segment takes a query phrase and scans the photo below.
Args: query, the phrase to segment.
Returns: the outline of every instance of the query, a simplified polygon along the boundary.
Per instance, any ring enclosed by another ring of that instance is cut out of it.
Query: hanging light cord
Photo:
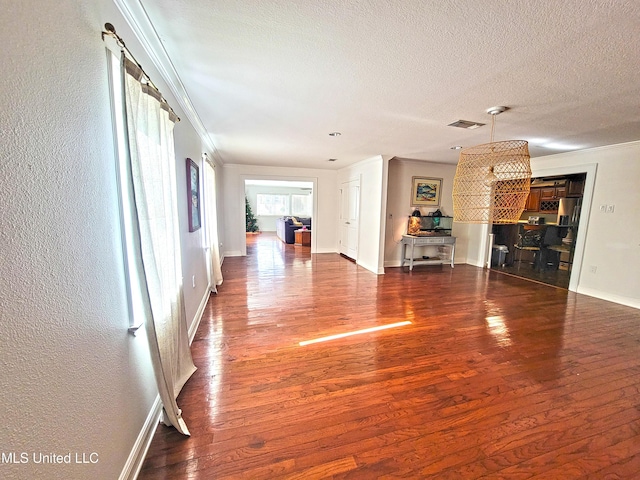
[[[491,124],[490,142],[492,143],[494,142],[494,138],[495,120],[496,114],[491,114],[492,119]]]

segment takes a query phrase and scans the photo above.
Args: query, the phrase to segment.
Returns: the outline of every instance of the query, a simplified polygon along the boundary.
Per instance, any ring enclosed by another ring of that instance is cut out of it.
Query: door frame
[[[240,252],[240,256],[246,256],[246,246],[245,223],[246,211],[245,213],[244,203],[246,180],[265,180],[288,181],[294,182],[299,181],[309,182],[313,183],[312,199],[313,203],[312,212],[312,217],[313,221],[311,231],[311,253],[316,253],[316,235],[314,232],[314,225],[317,225],[318,211],[318,198],[317,193],[318,177],[308,177],[275,175],[243,174],[239,176],[240,185],[238,189],[238,195],[237,199],[238,205],[243,205],[239,211],[238,222],[243,233],[242,237],[238,240],[241,247]]]
[[[597,164],[587,164],[549,168],[532,169],[532,177],[556,176],[585,173],[586,175],[581,207],[578,232],[576,239],[570,279],[568,288],[570,291],[577,292],[581,273],[586,242],[589,221],[597,171]]]
[[[582,200],[578,232],[575,242],[575,246],[571,272],[568,289],[570,291],[577,292],[581,273],[586,243],[586,239],[597,172],[597,164],[592,163],[588,164],[581,164],[569,166],[564,166],[548,168],[538,168],[532,167],[532,178],[552,176],[558,176],[578,174],[586,174],[585,183]],[[490,263],[491,250],[490,247],[485,250],[485,265]],[[487,243],[490,244],[489,234],[491,234],[491,229],[486,225],[486,235]]]

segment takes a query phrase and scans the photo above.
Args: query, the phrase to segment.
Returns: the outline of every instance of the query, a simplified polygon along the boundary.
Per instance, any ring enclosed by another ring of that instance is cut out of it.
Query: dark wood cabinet
[[[551,200],[555,198],[555,191],[556,191],[555,187],[551,186],[552,187],[543,187],[539,188],[540,192],[540,199],[543,200]]]
[[[579,197],[583,195],[584,189],[584,185],[585,183],[584,178],[572,178],[568,180],[566,188],[566,196],[571,197]]]
[[[566,196],[566,187],[563,183],[562,185],[558,185],[550,186],[540,187],[540,200],[556,200],[562,198]]]
[[[559,199],[566,196],[566,185],[563,183],[555,183],[557,184],[539,187],[540,193],[540,198],[538,210],[539,212],[548,213],[555,213],[558,211]]]
[[[557,177],[553,179],[547,178],[533,183],[530,188],[530,192],[525,205],[525,212],[538,212],[547,214],[552,213],[557,213],[559,207],[560,199],[567,197],[580,197],[583,195],[585,183],[585,174],[571,175],[564,177]]]
[[[541,188],[531,188],[525,207],[525,211],[531,211],[535,212],[539,210],[541,194]]]

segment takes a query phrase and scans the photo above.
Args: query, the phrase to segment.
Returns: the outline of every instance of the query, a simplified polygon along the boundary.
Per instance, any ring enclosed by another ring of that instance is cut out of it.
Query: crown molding
[[[185,114],[198,133],[205,145],[216,158],[220,156],[211,138],[197,112],[185,88],[146,11],[139,0],[113,0],[115,4],[122,14],[150,59],[168,85]]]

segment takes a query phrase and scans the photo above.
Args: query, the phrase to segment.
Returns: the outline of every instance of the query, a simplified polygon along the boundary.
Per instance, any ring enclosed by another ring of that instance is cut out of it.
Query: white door
[[[358,235],[359,231],[358,227],[359,223],[358,219],[359,215],[359,192],[360,184],[359,180],[353,180],[342,184],[341,192],[340,239],[340,253],[352,259],[357,259],[357,255]]]

